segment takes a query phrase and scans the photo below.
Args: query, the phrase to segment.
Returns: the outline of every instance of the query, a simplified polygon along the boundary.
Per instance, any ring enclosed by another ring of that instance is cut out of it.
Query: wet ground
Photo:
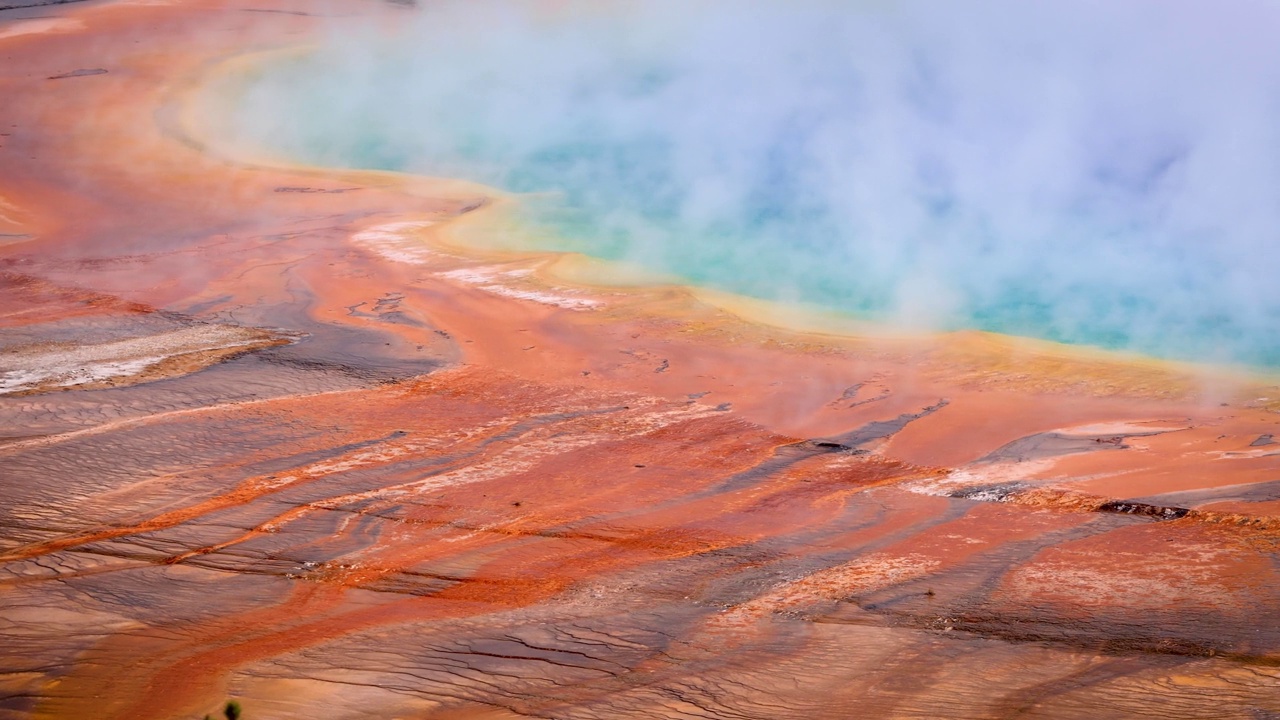
[[[765,326],[683,288],[600,289],[555,280],[553,257],[468,254],[450,245],[452,228],[484,219],[487,198],[474,187],[397,176],[259,167],[228,161],[185,132],[176,120],[186,89],[218,61],[245,50],[296,44],[321,27],[308,4],[232,2],[74,4],[0,23],[0,96],[0,156],[0,406],[0,718],[198,718],[235,696],[250,717],[443,718],[1280,717],[1280,389],[1275,382],[970,334],[928,339],[816,335]],[[394,17],[407,8],[350,1],[329,12]]]

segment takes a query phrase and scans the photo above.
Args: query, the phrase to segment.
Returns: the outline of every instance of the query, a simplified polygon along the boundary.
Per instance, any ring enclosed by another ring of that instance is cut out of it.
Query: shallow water
[[[1280,219],[1280,101],[1280,51],[1259,29],[1280,19],[1280,9],[1238,4],[1205,18],[1201,8],[1153,3],[1036,5],[991,1],[954,9],[913,2],[706,3],[619,3],[610,8],[513,2],[443,3],[410,15],[396,36],[342,27],[316,52],[262,68],[239,97],[234,119],[238,140],[307,162],[463,177],[525,195],[522,230],[501,242],[629,261],[700,284],[770,299],[808,302],[873,319],[925,329],[975,328],[1173,357],[1275,366],[1280,363],[1280,262],[1273,250]]]

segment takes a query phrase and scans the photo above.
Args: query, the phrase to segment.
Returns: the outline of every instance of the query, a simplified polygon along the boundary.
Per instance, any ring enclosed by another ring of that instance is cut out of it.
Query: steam
[[[394,33],[343,28],[317,53],[269,68],[247,88],[235,112],[244,139],[307,161],[469,178],[531,195],[531,222],[555,227],[555,247],[639,262],[699,282],[769,298],[810,301],[879,319],[941,329],[971,327],[1197,359],[1280,365],[1280,134],[1280,4],[1259,1],[1135,0],[804,1],[702,0],[589,3],[494,2],[430,3]]]

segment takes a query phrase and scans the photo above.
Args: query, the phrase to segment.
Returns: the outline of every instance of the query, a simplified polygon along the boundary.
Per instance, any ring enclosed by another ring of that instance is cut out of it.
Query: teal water
[[[528,235],[512,241],[633,262],[704,285],[769,299],[812,303],[874,320],[937,329],[974,328],[1176,358],[1280,366],[1280,52],[1264,30],[1280,19],[1280,11],[1254,2],[1208,10],[1193,4],[972,2],[962,8],[915,2],[706,2],[574,5],[557,12],[533,2],[442,3],[411,17],[393,36],[342,28],[318,51],[261,69],[236,103],[236,124],[244,139],[309,162],[467,178],[521,194]]]

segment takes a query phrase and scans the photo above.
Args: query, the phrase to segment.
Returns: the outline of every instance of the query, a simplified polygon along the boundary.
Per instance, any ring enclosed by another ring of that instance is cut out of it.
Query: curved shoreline
[[[455,219],[423,234],[422,239],[438,249],[480,259],[509,260],[539,259],[540,278],[551,284],[567,284],[582,289],[610,292],[626,288],[672,287],[752,322],[790,333],[849,339],[872,339],[919,346],[946,345],[952,335],[971,349],[978,345],[973,338],[982,338],[996,357],[1014,352],[1068,362],[1075,360],[1118,367],[1139,366],[1173,379],[1207,375],[1245,384],[1267,385],[1280,381],[1280,369],[1165,358],[1133,352],[974,329],[947,331],[904,329],[819,306],[768,300],[663,278],[661,272],[630,267],[625,263],[576,253],[531,249],[479,247],[451,236],[450,227],[462,223],[497,224],[492,212],[520,200],[500,189],[468,181],[430,177],[390,171],[316,166],[250,153],[236,147],[221,132],[196,119],[197,96],[203,108],[221,98],[244,76],[277,59],[313,51],[315,46],[307,45],[252,52],[227,58],[202,71],[201,77],[192,78],[174,102],[180,105],[178,135],[195,146],[246,167],[304,172],[361,183],[372,177],[385,177],[390,184],[428,184],[427,194],[471,192],[484,198],[485,212]],[[497,232],[492,226],[486,234]]]
[[[304,0],[278,0],[268,14],[247,0],[60,7],[80,27],[1,39],[0,91],[17,99],[0,155],[0,195],[16,207],[13,231],[32,238],[0,247],[0,333],[90,348],[124,337],[161,337],[182,317],[252,336],[263,327],[296,339],[126,387],[0,397],[0,455],[8,501],[0,511],[0,671],[4,672],[0,717],[197,718],[236,696],[250,717],[458,718],[739,716],[767,718],[918,717],[1121,717],[1160,706],[1183,714],[1280,712],[1274,694],[1280,650],[1280,526],[1280,389],[1272,380],[1190,372],[1182,366],[968,333],[929,339],[805,332],[758,323],[755,311],[683,286],[603,287],[562,280],[571,255],[462,252],[439,235],[483,216],[475,186],[379,173],[246,165],[206,153],[172,134],[173,102],[212,64],[254,44],[293,43],[321,28]],[[338,0],[333,8],[376,15],[396,8]],[[108,72],[45,81],[84,67]]]

